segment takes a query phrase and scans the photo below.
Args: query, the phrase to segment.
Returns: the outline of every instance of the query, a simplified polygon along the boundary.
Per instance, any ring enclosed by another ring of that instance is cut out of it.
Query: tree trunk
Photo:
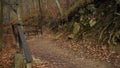
[[[0,0],[0,38],[1,40],[3,29],[2,31],[3,27],[3,5],[2,0]]]
[[[59,0],[55,0],[57,6],[59,11],[60,15],[63,16],[62,10],[60,5]]]
[[[43,15],[42,8],[42,4],[41,0],[38,0],[39,4],[39,12],[41,16],[41,21],[43,19]]]
[[[19,5],[18,3],[17,13],[18,23],[22,23],[21,24],[23,23],[22,18],[22,13],[21,8],[22,10],[22,1],[20,0],[18,1]]]
[[[41,22],[38,23],[39,27],[40,31],[41,29],[41,34],[43,34],[43,28],[42,30],[43,26],[43,20],[44,18],[42,8],[42,0],[38,0],[39,4],[39,11],[40,15],[39,16],[41,15],[40,20]]]
[[[0,0],[0,51],[1,51],[3,44],[3,0]]]
[[[67,10],[70,6],[70,0],[66,0],[66,4]]]

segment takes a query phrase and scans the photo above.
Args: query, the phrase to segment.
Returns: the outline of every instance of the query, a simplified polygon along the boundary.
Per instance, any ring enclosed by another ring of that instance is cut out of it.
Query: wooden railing
[[[24,32],[21,25],[18,23],[14,23],[16,24],[12,24],[12,28],[14,36],[16,40],[19,45],[19,53],[23,54],[24,57],[25,55],[25,59],[27,63],[31,63],[33,59],[32,58],[31,53],[26,40],[25,37]]]

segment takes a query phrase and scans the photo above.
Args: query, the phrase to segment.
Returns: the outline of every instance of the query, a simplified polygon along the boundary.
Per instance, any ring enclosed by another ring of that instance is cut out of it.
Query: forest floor
[[[16,52],[16,47],[13,35],[11,34],[4,34],[4,41],[5,45],[2,50],[0,57],[0,68],[12,68],[14,61],[14,56]]]
[[[35,36],[29,37],[29,39],[27,41],[29,45],[33,58],[33,68],[120,68],[120,62],[119,64],[120,58],[120,54],[119,54],[114,51],[110,50],[109,51],[105,45],[101,46],[96,46],[98,45],[95,40],[89,39],[83,39],[81,42],[77,43],[73,40],[69,40],[65,37],[67,36],[62,36],[61,38],[57,40],[53,39],[54,35],[48,31],[49,32],[46,32],[42,35],[38,37],[39,36]],[[14,59],[14,55],[16,52],[15,40],[14,42],[13,39],[14,41],[13,35],[9,35],[5,36],[6,47],[3,48],[2,55],[0,57],[0,68],[12,68],[11,66],[13,65]]]
[[[33,56],[34,56],[34,61],[35,65],[34,63],[35,68],[115,68],[111,66],[110,63],[105,62],[101,61],[97,61],[92,59],[86,59],[84,56],[84,54],[82,50],[81,50],[80,54],[82,55],[79,56],[75,55],[75,53],[70,50],[66,48],[60,47],[61,46],[66,45],[66,43],[62,43],[56,42],[53,40],[49,38],[39,37],[41,38],[36,38],[35,40],[31,41],[29,41],[30,48]]]
[[[61,39],[56,41],[56,40],[53,39],[53,35],[49,35],[51,34],[47,35],[43,35],[39,37],[31,39],[28,41],[30,48],[31,51],[33,56],[33,67],[36,68],[116,68],[109,62],[99,60],[99,58],[95,59],[94,58],[92,55],[92,53],[88,52],[90,54],[86,54],[86,49],[81,45],[77,44],[73,41],[71,41],[65,40],[65,37]],[[97,54],[99,54],[98,52]],[[103,55],[102,57],[104,57]]]

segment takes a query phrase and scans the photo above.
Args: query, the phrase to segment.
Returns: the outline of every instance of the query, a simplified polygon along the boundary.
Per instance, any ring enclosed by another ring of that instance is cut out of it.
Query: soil
[[[75,54],[75,52],[70,50],[70,49],[63,47],[61,46],[65,46],[65,45],[70,42],[63,42],[65,43],[59,42],[57,42],[51,38],[42,36],[41,37],[28,40],[28,43],[31,51],[34,58],[34,61],[32,61],[36,63],[33,63],[33,67],[36,68],[114,68],[111,63],[103,61],[92,59],[93,58],[89,59],[85,58],[83,49],[80,49],[80,53],[79,53],[80,55]]]

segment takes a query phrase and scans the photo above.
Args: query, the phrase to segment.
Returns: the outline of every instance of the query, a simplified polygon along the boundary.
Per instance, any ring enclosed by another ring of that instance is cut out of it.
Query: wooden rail
[[[21,25],[18,23],[14,24],[13,23],[12,27],[14,35],[14,36],[16,40],[19,44],[20,49],[20,53],[23,53],[25,57],[25,59],[27,63],[31,63],[32,62],[32,58],[29,47],[28,46],[27,42],[25,38],[24,31],[22,29]]]
[[[42,29],[39,25],[35,25],[27,24],[26,25],[22,25],[24,29],[24,34],[29,37],[32,36],[37,36],[38,35],[39,37],[39,34],[42,34]]]

